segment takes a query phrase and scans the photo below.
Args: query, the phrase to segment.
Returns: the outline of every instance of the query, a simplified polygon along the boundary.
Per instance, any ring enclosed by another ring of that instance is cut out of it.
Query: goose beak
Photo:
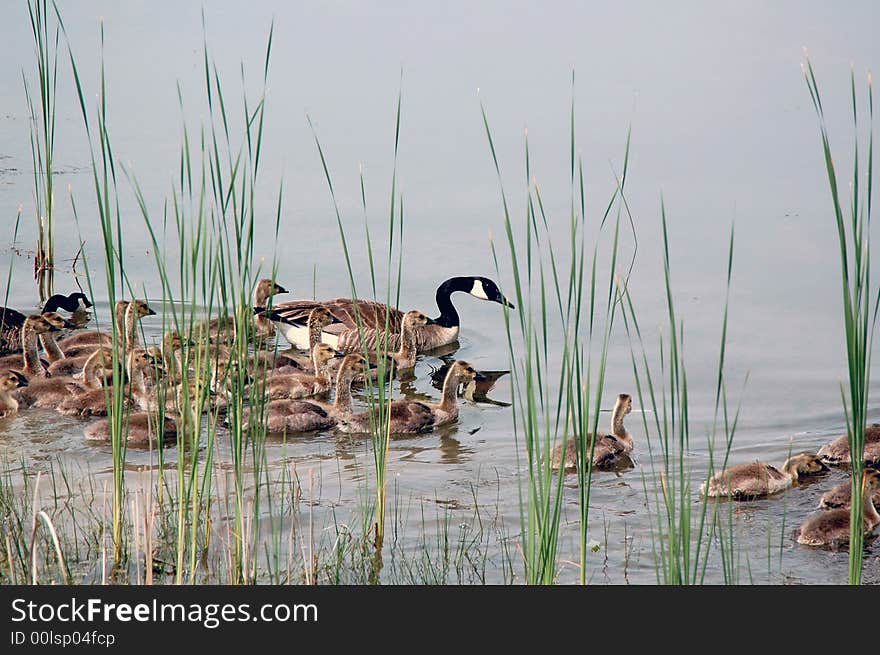
[[[511,309],[515,309],[515,305],[508,300],[501,294],[499,294],[499,298],[496,299],[496,302],[505,306],[506,306]]]
[[[86,309],[90,308],[94,305],[93,304],[88,298],[82,297],[81,301],[83,305]]]

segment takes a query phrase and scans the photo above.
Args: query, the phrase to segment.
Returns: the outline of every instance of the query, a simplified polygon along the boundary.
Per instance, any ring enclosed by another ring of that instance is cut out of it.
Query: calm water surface
[[[706,471],[730,225],[736,224],[736,249],[727,358],[731,398],[742,401],[742,418],[730,460],[782,462],[790,450],[813,450],[843,428],[839,386],[845,375],[837,247],[814,115],[800,69],[805,45],[818,72],[837,161],[848,162],[852,138],[847,93],[851,62],[860,86],[868,69],[880,70],[876,3],[858,2],[843,11],[824,2],[623,4],[593,9],[577,3],[388,4],[377,10],[353,3],[208,2],[207,39],[235,96],[243,60],[251,93],[258,88],[269,22],[275,17],[256,255],[268,265],[278,255],[278,280],[298,296],[342,296],[348,289],[335,218],[306,116],[311,116],[327,156],[353,252],[364,253],[358,170],[363,166],[369,217],[375,231],[385,225],[392,168],[393,122],[398,87],[404,89],[399,178],[407,213],[401,306],[433,311],[435,286],[450,275],[488,274],[512,295],[509,266],[495,274],[488,234],[503,234],[503,210],[479,112],[482,101],[491,122],[513,217],[524,217],[523,129],[528,127],[532,165],[558,240],[564,238],[569,204],[568,125],[574,68],[578,147],[584,159],[589,221],[597,222],[614,187],[614,171],[621,169],[627,126],[634,127],[627,193],[639,240],[630,286],[650,344],[666,323],[659,241],[660,194],[668,210],[675,305],[685,324],[692,425],[689,459],[696,480]],[[104,23],[111,137],[118,157],[138,180],[156,217],[160,214],[175,176],[182,124],[176,84],[182,88],[185,118],[193,130],[204,117],[199,3],[84,1],[62,7],[88,97],[96,92],[100,19]],[[414,550],[423,531],[430,542],[446,519],[453,533],[472,522],[475,503],[499,532],[518,539],[518,463],[510,408],[470,403],[463,408],[459,425],[444,432],[393,441],[388,470],[405,547]],[[25,7],[6,2],[0,10],[4,65],[0,70],[0,226],[0,270],[13,269],[7,305],[27,309],[37,304],[28,252],[36,242],[27,113],[20,73],[34,68]],[[798,547],[789,531],[812,511],[822,491],[845,478],[840,471],[775,499],[737,505],[734,517],[745,580],[838,583],[846,578],[846,556]],[[592,559],[591,581],[654,582],[650,505],[646,503],[642,472],[653,500],[650,458],[636,413],[628,421],[636,440],[637,468],[621,475],[597,474],[592,491],[591,531],[602,546]],[[303,481],[312,470],[316,520],[357,523],[373,465],[368,446],[327,435],[268,446],[273,467],[293,460]],[[68,268],[81,234],[93,263],[101,256],[84,133],[66,62],[61,65],[57,135],[58,255]],[[29,411],[0,423],[0,453],[38,468],[57,458],[101,483],[110,479],[109,449],[82,442],[83,423],[45,411]],[[457,300],[463,327],[459,356],[486,370],[508,367],[501,308],[464,296]],[[161,296],[148,236],[127,182],[121,182],[127,274],[148,299]],[[613,330],[605,406],[620,392],[635,393],[626,334],[621,323]],[[563,583],[577,580],[577,494],[574,485],[565,490],[566,512],[559,556]],[[425,357],[408,392],[438,396],[428,377],[440,360]],[[274,242],[274,204],[282,177],[286,188],[279,243]],[[500,543],[492,538],[489,581],[502,581]],[[868,580],[880,581],[880,549],[873,545],[865,562]],[[502,378],[491,397],[510,400],[509,378]],[[129,451],[132,467],[150,465],[150,453]],[[146,319],[143,326],[151,339],[160,335],[161,321]],[[14,249],[10,247],[18,207],[24,214]],[[62,270],[56,288],[73,290],[73,278]],[[100,283],[94,297],[105,320],[107,305]],[[79,233],[70,208],[68,186],[80,212]],[[621,246],[628,259],[636,244],[627,232]],[[719,561],[712,560],[707,577],[720,581]],[[367,257],[358,255],[354,267],[363,276]],[[871,415],[880,419],[880,404],[870,402]]]

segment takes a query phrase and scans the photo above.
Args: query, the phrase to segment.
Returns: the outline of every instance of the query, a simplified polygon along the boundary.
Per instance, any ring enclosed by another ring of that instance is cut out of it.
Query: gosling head
[[[0,390],[7,392],[22,387],[28,387],[28,380],[22,373],[16,370],[10,370],[0,375]]]
[[[184,337],[177,331],[167,331],[163,338],[163,349],[171,351],[177,351],[181,350],[185,347],[192,347],[196,344],[191,339]]]
[[[418,310],[413,310],[406,312],[403,318],[403,327],[414,328],[421,327],[427,325],[432,325],[437,324],[435,320],[430,318],[422,312]]]
[[[874,469],[866,469],[863,475],[862,484],[863,496],[867,496],[880,488],[880,470]]]
[[[161,365],[162,360],[161,351],[154,347],[145,349],[141,348],[134,348],[129,354],[127,358],[127,368],[129,372],[150,370],[154,370],[158,373],[162,373],[163,369]]]
[[[50,323],[50,324],[59,329],[67,328],[68,329],[72,329],[76,327],[74,323],[67,319],[66,319],[56,312],[48,312],[41,315]]]
[[[338,323],[340,322],[327,307],[315,307],[309,314],[308,323],[322,328],[334,323]]]
[[[146,316],[155,315],[156,313],[145,301],[139,300],[132,300],[129,304],[127,311],[132,311],[137,318],[142,318]]]
[[[323,342],[319,342],[314,345],[312,352],[313,359],[319,366],[325,364],[333,358],[342,355],[331,346]]]
[[[451,366],[450,373],[458,378],[459,383],[466,385],[472,381],[479,380],[481,381],[487,378],[474,369],[472,365],[462,360],[458,360]]]
[[[27,317],[25,323],[35,334],[43,334],[51,332],[59,331],[61,328],[52,323],[45,315],[34,314]]]
[[[255,293],[256,296],[262,298],[268,298],[274,295],[287,293],[289,291],[269,278],[264,278],[258,281]]]
[[[632,410],[632,397],[628,394],[619,394],[615,406],[615,413],[618,413],[623,416],[628,415]]]
[[[782,470],[796,479],[820,474],[824,472],[828,471],[828,467],[813,453],[804,452],[794,455],[785,461]]]
[[[353,378],[364,373],[367,367],[367,362],[363,355],[359,353],[354,353],[344,356],[340,365],[340,378],[347,376]]]

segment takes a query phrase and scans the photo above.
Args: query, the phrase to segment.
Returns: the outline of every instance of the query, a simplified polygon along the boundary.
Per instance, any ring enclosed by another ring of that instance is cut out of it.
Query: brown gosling
[[[85,354],[89,354],[90,350],[100,345],[112,345],[112,334],[106,331],[95,329],[79,330],[58,342],[59,348],[64,352],[66,357],[73,357]],[[114,313],[118,327],[124,325],[125,319],[125,313],[130,301],[120,300],[114,304]]]
[[[101,348],[94,353],[84,367],[81,381],[67,384],[69,395],[56,406],[58,412],[65,415],[83,417],[107,415],[107,403],[110,397],[111,391],[109,386],[105,386],[107,378],[105,371],[111,364],[112,348]],[[156,358],[145,349],[135,348],[125,360],[127,378],[136,380],[133,395],[143,391],[143,381],[144,371],[153,371]],[[124,405],[129,404],[127,397]]]
[[[175,402],[171,405],[166,406],[165,414],[160,425],[158,413],[147,411],[141,411],[126,413],[123,418],[123,428],[128,446],[144,447],[151,446],[160,441],[164,443],[175,440],[185,424],[192,425],[194,421],[194,413],[202,409],[196,405],[201,403],[201,394],[194,392],[195,383],[191,382],[177,386]],[[88,440],[109,441],[111,437],[111,428],[109,419],[101,419],[85,428],[84,435]],[[141,405],[148,405],[151,401],[140,399]],[[136,395],[136,390],[132,388],[132,393]]]
[[[843,435],[820,447],[818,455],[826,464],[837,465],[843,465],[852,463],[847,435]],[[867,425],[865,429],[864,462],[869,465],[880,465],[880,424]]]
[[[28,386],[28,380],[23,374],[15,370],[9,370],[0,374],[0,418],[4,418],[17,413],[19,406],[19,402],[12,394],[13,391]]]
[[[780,470],[770,464],[759,461],[732,466],[717,473],[701,485],[700,494],[712,497],[729,497],[735,500],[744,500],[766,496],[788,489],[803,478],[828,472],[828,467],[823,464],[814,453],[799,453],[786,460]]]
[[[851,480],[846,480],[827,491],[821,496],[818,507],[822,509],[849,508],[851,504],[852,483]],[[872,499],[875,507],[880,507],[880,488],[874,491]]]
[[[20,370],[27,378],[38,377],[47,377],[47,371],[37,352],[37,340],[39,335],[51,332],[56,332],[60,329],[54,325],[42,315],[36,314],[27,317],[22,325],[21,334],[23,355],[17,356],[17,362],[7,362],[3,364],[0,370]]]
[[[850,535],[850,516],[851,510],[847,508],[835,508],[816,513],[807,518],[796,532],[796,540],[802,544],[812,546],[825,546],[835,549],[848,544]],[[866,470],[862,480],[863,506],[863,526],[865,535],[869,535],[880,522],[880,516],[872,501],[874,494],[880,487],[880,471],[874,470]]]
[[[373,352],[384,346],[387,350],[396,349],[396,351],[388,353],[394,360],[398,368],[405,369],[415,367],[418,352],[417,341],[418,330],[427,325],[435,324],[435,321],[419,310],[411,310],[404,314],[401,325],[401,332],[397,334],[389,334],[380,329],[363,329],[363,340],[357,329],[351,329],[335,334],[325,333],[322,338],[324,342],[334,346],[338,350],[342,352],[355,352],[365,349]]]
[[[298,399],[316,395],[327,392],[331,389],[332,383],[328,363],[334,358],[342,355],[327,344],[317,343],[312,350],[312,364],[314,373],[299,371],[290,373],[270,374],[265,380],[265,394],[268,400],[283,399]]]
[[[213,343],[221,343],[230,344],[234,340],[237,319],[233,316],[223,316],[201,323],[196,329],[206,335],[208,340]],[[275,295],[289,292],[269,278],[263,278],[257,284],[254,291],[254,308],[247,312],[252,315],[264,310],[269,299]],[[264,317],[257,314],[254,318],[254,339],[259,340],[264,340],[274,335],[274,325]]]
[[[454,421],[459,417],[458,394],[459,387],[479,378],[480,374],[468,363],[459,359],[450,367],[444,382],[441,402],[429,402],[402,400],[391,401],[390,410],[390,432],[398,434],[413,434],[427,432],[437,427]],[[346,369],[349,356],[344,359],[338,375],[336,404],[340,417],[339,429],[344,432],[363,433],[370,432],[371,420],[371,412],[367,411],[356,414],[350,413],[350,391],[352,376]],[[342,395],[343,402],[339,403]]]
[[[39,339],[46,353],[46,356],[50,363],[64,359],[65,356],[59,347],[55,338],[55,332],[47,332],[40,335]],[[76,327],[74,323],[64,318],[56,312],[43,312],[43,315],[49,322],[60,330],[65,329],[72,329]]]
[[[125,309],[124,313],[122,339],[120,344],[125,352],[137,347],[139,341],[137,326],[139,320],[145,316],[156,314],[145,302],[137,301],[125,302]],[[75,356],[67,354],[64,359],[53,363],[47,368],[50,376],[71,376],[81,371],[89,357],[99,348],[113,345],[112,342],[80,349],[81,354]],[[121,307],[119,302],[116,307]]]
[[[592,462],[594,468],[611,468],[624,456],[632,452],[634,446],[632,437],[624,426],[624,418],[632,411],[632,398],[627,394],[620,394],[617,399],[612,414],[612,423],[611,433],[598,433],[593,449]],[[556,445],[551,453],[551,467],[557,471],[563,465],[566,472],[572,472],[577,470],[578,445],[578,437],[572,437],[567,440],[564,455],[561,443]],[[590,445],[589,441],[585,452],[590,453]],[[592,442],[592,435],[588,434],[586,438]]]

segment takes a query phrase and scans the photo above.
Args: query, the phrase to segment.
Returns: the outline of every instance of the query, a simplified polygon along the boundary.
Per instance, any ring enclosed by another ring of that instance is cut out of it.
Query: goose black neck
[[[68,312],[73,312],[80,307],[78,300],[59,294],[55,294],[48,299],[42,310],[42,313],[55,312],[60,308]]]
[[[470,291],[473,287],[474,281],[472,277],[454,277],[443,282],[438,288],[436,294],[436,302],[441,315],[435,321],[442,327],[456,327],[460,326],[460,318],[451,300],[451,294],[458,291]]]

